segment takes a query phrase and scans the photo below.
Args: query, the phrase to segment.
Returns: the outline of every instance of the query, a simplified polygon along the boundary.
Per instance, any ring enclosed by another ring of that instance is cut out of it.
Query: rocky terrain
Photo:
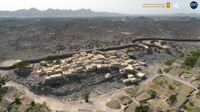
[[[34,63],[19,67],[13,70],[5,71],[0,71],[1,75],[6,75],[9,81],[6,88],[14,87],[13,92],[9,90],[7,95],[3,86],[1,87],[2,99],[0,108],[6,110],[15,109],[19,111],[28,109],[39,105],[31,102],[36,100],[36,103],[44,103],[39,107],[48,110],[47,106],[53,110],[57,110],[73,112],[91,111],[98,112],[104,110],[107,112],[117,112],[115,111],[130,112],[134,111],[139,108],[146,109],[150,111],[163,111],[189,110],[187,111],[199,110],[199,68],[199,49],[194,46],[199,46],[199,42],[183,42],[161,41],[165,45],[170,46],[165,49],[159,46],[155,46],[159,41],[149,41],[150,45],[146,48],[145,41],[134,43],[142,45],[145,49],[134,47],[119,49],[115,52],[119,53],[124,52],[127,58],[139,62],[145,62],[147,66],[138,71],[145,73],[145,78],[129,85],[123,83],[123,79],[133,78],[137,74],[127,74],[124,78],[118,69],[105,71],[98,73],[96,67],[94,71],[88,71],[83,59],[78,60],[84,56],[77,58],[75,53],[73,56],[75,61],[64,63],[69,65],[71,69],[73,64],[82,65],[85,72],[67,75],[62,73],[66,77],[58,80],[51,80],[51,78],[58,75],[48,73],[46,70],[53,66],[47,64],[60,65],[59,59],[48,62],[50,60],[44,60],[47,62]],[[6,61],[2,64],[12,64],[18,59],[30,59],[45,56],[51,54],[58,54],[69,53],[75,51],[81,51],[90,49],[101,48],[112,46],[117,46],[131,43],[133,39],[142,37],[155,38],[200,38],[200,21],[198,17],[183,17],[129,17],[95,18],[5,18],[0,18],[0,61]],[[88,104],[86,96],[90,98]],[[135,63],[131,63],[132,67],[125,65],[132,68]],[[123,61],[121,56],[118,61]],[[77,64],[77,61],[83,62]],[[68,68],[65,72],[69,72]],[[20,105],[19,101],[23,102]],[[36,72],[41,70],[43,72]],[[70,57],[65,60],[66,62]],[[19,89],[20,91],[14,90]]]
[[[200,34],[200,22],[199,18],[191,17],[160,17],[157,19],[155,19],[159,17],[119,17],[113,18],[108,18],[4,18],[0,18],[0,62],[9,59],[25,59],[30,58],[37,57],[49,54],[56,54],[58,46],[62,46],[62,52],[66,52],[77,51],[85,49],[102,48],[102,47],[118,45],[129,43],[135,38],[146,37],[150,38],[154,37],[165,38],[199,38]]]
[[[42,63],[42,66],[37,64],[29,65],[29,67],[33,67],[31,72],[29,68],[15,69],[11,78],[12,80],[22,84],[28,87],[29,89],[37,94],[43,95],[54,96],[54,97],[71,99],[73,100],[82,99],[84,94],[91,94],[91,96],[94,96],[107,93],[114,90],[120,89],[127,86],[127,84],[123,83],[125,77],[119,71],[120,68],[123,68],[123,63],[127,61],[131,61],[130,66],[134,66],[134,69],[130,68],[129,69],[134,72],[138,71],[146,73],[146,78],[150,77],[150,73],[145,71],[145,69],[139,64],[137,64],[141,62],[139,60],[147,62],[147,66],[158,63],[163,63],[169,59],[182,55],[181,49],[171,46],[171,44],[167,44],[169,47],[169,49],[163,49],[155,47],[148,47],[144,49],[133,47],[123,49],[116,51],[104,52],[100,52],[101,54],[96,53],[98,57],[93,57],[93,54],[88,54],[88,55],[84,53],[76,54],[72,57],[70,57],[60,61],[61,64],[56,64],[58,60],[53,61],[48,63],[49,65]],[[67,67],[73,67],[83,68],[77,72],[71,72],[73,68],[68,69],[71,71],[60,70],[64,73],[59,73],[60,67],[58,66],[63,65]],[[93,68],[86,68],[88,62],[93,64],[100,63],[96,65],[104,66],[104,69]],[[135,83],[130,84],[138,84],[143,81],[137,78]],[[49,71],[54,66],[56,67],[55,71],[59,72]],[[137,77],[133,72],[129,72],[132,74],[133,73],[134,77]],[[124,66],[129,68],[129,64]],[[65,78],[61,78],[62,74],[63,74]],[[111,75],[106,76],[107,72]],[[110,57],[109,60],[104,57]],[[103,63],[104,63],[107,62],[106,67]],[[135,64],[131,62],[135,60]],[[46,71],[49,73],[42,73]],[[93,58],[87,58],[88,56]],[[68,62],[61,63],[65,61]],[[119,57],[115,57],[118,55]],[[39,69],[39,73],[37,72]]]

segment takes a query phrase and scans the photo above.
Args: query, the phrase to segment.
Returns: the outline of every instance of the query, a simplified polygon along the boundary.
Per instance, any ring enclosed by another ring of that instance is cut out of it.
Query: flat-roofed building
[[[87,55],[87,52],[81,52],[80,55],[85,56]]]
[[[133,67],[137,70],[142,70],[142,66],[135,66]]]
[[[82,65],[88,65],[92,63],[92,60],[88,59],[82,61]]]
[[[128,63],[123,61],[122,63],[121,61],[121,64],[123,67],[128,66]]]
[[[73,61],[72,57],[65,59],[65,63],[71,63]]]
[[[103,64],[104,61],[102,60],[94,60],[93,63],[98,64]]]
[[[116,50],[111,50],[113,51],[107,51],[106,54],[112,55],[116,55]]]
[[[127,55],[122,55],[122,57],[121,58],[125,60],[129,59],[129,56]]]
[[[126,63],[131,64],[134,62],[132,59],[129,59],[125,60]]]
[[[93,58],[93,60],[104,60],[105,58],[105,56],[101,54],[97,54],[99,55],[95,55]]]
[[[89,64],[91,65],[86,65],[85,68],[87,71],[91,71],[96,70],[97,67],[96,64]]]
[[[64,71],[62,72],[63,76],[65,76],[66,77],[72,74],[72,72],[70,71]]]
[[[45,77],[45,81],[53,80],[62,78],[62,74],[60,73],[56,74],[50,76],[47,76]]]
[[[140,72],[136,73],[137,78],[138,77],[143,78],[145,77],[145,74],[141,72]]]
[[[127,77],[130,78],[134,78],[134,75],[132,74],[128,74]]]
[[[108,58],[112,59],[116,59],[118,57],[114,55],[113,55]]]
[[[129,78],[127,79],[123,79],[122,81],[124,84],[133,83],[138,80],[135,79],[137,78]]]
[[[60,68],[58,68],[53,70],[56,72],[61,72],[63,70]]]
[[[97,64],[97,69],[101,69],[102,68],[102,64]]]
[[[81,66],[74,68],[75,71],[79,73],[84,71],[82,70],[85,69]]]
[[[109,64],[112,63],[108,60],[105,60],[104,59],[103,64]]]
[[[118,62],[114,61],[110,63],[111,67],[121,68],[123,66]]]
[[[46,71],[46,75],[49,76],[56,74],[62,73],[62,71]]]
[[[129,65],[124,68],[126,71],[133,71],[134,69],[132,65]]]
[[[61,67],[63,71],[67,71],[70,67],[70,64],[67,64]]]

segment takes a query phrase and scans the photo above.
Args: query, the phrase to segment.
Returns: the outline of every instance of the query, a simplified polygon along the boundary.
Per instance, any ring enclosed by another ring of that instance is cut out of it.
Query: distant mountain
[[[25,9],[24,9],[13,11],[0,11],[0,17],[106,17],[119,16],[123,16],[125,15],[117,13],[101,12],[95,12],[89,9],[70,10],[51,9],[48,9],[43,11],[33,8],[27,10]]]
[[[172,14],[171,16],[185,17],[200,17],[200,14],[198,13],[178,13],[176,14]]]

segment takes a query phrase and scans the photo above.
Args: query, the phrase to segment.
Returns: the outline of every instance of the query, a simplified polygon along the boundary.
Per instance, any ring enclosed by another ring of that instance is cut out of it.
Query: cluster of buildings
[[[44,81],[52,81],[50,80],[65,78],[71,75],[85,73],[106,71],[114,69],[114,70],[118,70],[120,74],[123,78],[122,82],[125,83],[131,83],[136,82],[141,79],[145,77],[144,73],[140,72],[142,69],[146,64],[146,63],[136,60],[133,59],[128,56],[126,52],[118,51],[113,50],[113,51],[102,52],[100,51],[94,51],[90,53],[83,52],[76,54],[75,54],[71,57],[59,60],[49,61],[41,61],[40,64],[39,68],[36,69],[37,73],[42,74],[43,77],[44,75]],[[148,49],[153,46],[161,49],[165,49],[165,50],[169,48],[169,46],[166,42],[162,41],[142,41],[138,43],[138,47],[133,47],[139,51],[141,47],[142,49],[140,50]],[[112,74],[108,72],[106,72],[104,77],[107,78],[111,78]]]
[[[153,46],[158,48],[163,49],[165,50],[170,48],[170,47],[165,41],[159,40],[153,40],[149,41],[143,41],[139,42],[140,44],[138,45],[145,46],[143,47],[147,49],[150,47],[148,46]]]
[[[110,51],[104,52],[98,51],[94,51],[90,53],[83,52],[76,54],[75,54],[71,57],[59,60],[55,60],[50,62],[45,61],[41,61],[39,67],[35,71],[43,76],[44,76],[44,81],[49,81],[57,79],[66,78],[71,75],[85,73],[93,72],[97,72],[113,70],[118,70],[118,71],[123,78],[122,82],[125,83],[131,83],[136,81],[145,77],[145,73],[139,72],[146,64],[146,63],[132,59],[124,52],[120,51]],[[103,75],[106,79],[112,77],[112,73],[107,72]]]

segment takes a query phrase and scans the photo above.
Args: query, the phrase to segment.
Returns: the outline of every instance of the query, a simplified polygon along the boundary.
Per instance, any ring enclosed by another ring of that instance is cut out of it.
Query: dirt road
[[[63,99],[58,99],[48,96],[37,95],[32,92],[29,90],[24,86],[20,84],[16,83],[12,81],[10,81],[6,83],[6,86],[11,86],[16,88],[24,93],[24,97],[29,98],[30,98],[37,103],[45,103],[49,108],[53,110],[57,110],[67,112],[78,112],[79,109],[84,109],[99,110],[97,109],[105,110],[109,112],[116,112],[116,110],[114,110],[106,108],[105,104],[109,99],[110,101],[110,95],[105,95],[99,96],[95,98],[91,98],[90,101],[93,103],[84,103],[84,101],[70,101]]]

